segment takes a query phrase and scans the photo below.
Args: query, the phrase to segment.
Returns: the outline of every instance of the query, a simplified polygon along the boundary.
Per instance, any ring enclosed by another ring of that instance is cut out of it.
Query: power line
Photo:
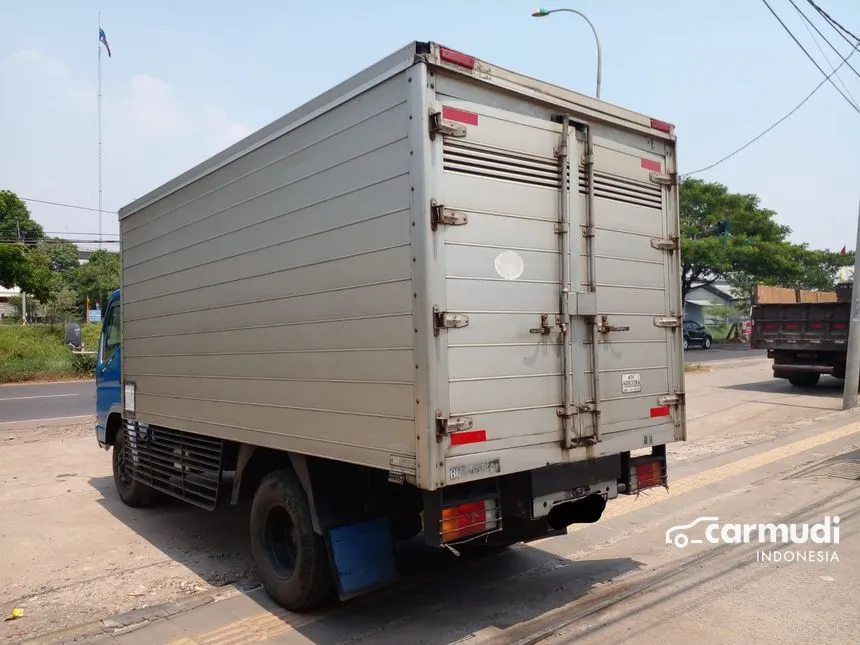
[[[50,205],[74,209],[98,213],[100,209],[65,203],[25,197],[21,197],[19,198],[25,201]],[[102,213],[117,214],[116,211],[101,210]]]
[[[804,26],[818,49],[826,61],[832,72],[836,69],[814,35],[811,30],[814,29],[834,52],[845,62],[858,78],[860,78],[860,72],[849,63],[847,61],[847,56],[842,56],[842,54],[818,28],[799,7],[794,0],[789,1],[804,21]],[[842,79],[837,75],[836,77],[839,81],[842,87],[854,103],[857,106],[856,100],[850,92]]]
[[[791,31],[777,13],[773,9],[767,0],[761,0],[792,39],[810,60],[819,70],[831,84],[848,103],[860,114],[860,109],[852,102],[831,78],[833,74],[828,75],[825,71],[806,49],[803,45]]]
[[[744,150],[763,137],[794,114],[811,99],[814,94],[842,67],[853,54],[857,52],[857,46],[845,60],[836,67],[833,72],[818,84],[809,94],[787,113],[755,137],[729,154],[723,157],[717,161],[703,168],[687,173],[682,174],[682,177],[690,176],[704,172],[711,169],[733,157]]]
[[[851,36],[856,41],[860,44],[860,38],[847,29],[834,19],[824,10],[812,0],[806,0],[810,5],[835,28]]]

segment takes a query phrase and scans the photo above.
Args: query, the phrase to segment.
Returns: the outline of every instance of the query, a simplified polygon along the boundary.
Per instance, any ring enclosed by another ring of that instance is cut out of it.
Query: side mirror
[[[64,327],[64,345],[71,350],[81,350],[83,345],[80,325],[77,323],[66,323]]]

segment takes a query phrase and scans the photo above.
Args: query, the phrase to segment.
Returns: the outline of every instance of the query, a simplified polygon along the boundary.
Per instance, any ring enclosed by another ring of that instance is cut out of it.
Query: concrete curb
[[[736,367],[740,367],[756,361],[765,361],[770,360],[765,357],[759,356],[755,356],[753,357],[708,361],[689,363],[685,364],[685,372],[687,367],[710,368],[715,369]],[[694,372],[697,370],[692,370],[690,371]]]

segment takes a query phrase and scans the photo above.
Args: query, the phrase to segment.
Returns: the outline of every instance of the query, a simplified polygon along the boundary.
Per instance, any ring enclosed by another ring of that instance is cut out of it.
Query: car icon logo
[[[704,540],[697,538],[691,538],[688,534],[684,532],[702,523],[706,522],[710,523],[719,521],[719,517],[709,516],[707,517],[700,517],[690,523],[671,527],[666,531],[666,544],[670,544],[682,549],[686,547],[690,544],[701,544]]]

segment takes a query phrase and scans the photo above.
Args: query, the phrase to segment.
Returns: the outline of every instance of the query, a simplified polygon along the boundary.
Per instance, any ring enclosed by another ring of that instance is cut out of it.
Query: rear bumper
[[[832,375],[836,371],[835,367],[827,365],[782,364],[774,364],[773,367],[774,376],[778,378],[784,378],[791,375],[806,373],[814,373],[826,375]]]

